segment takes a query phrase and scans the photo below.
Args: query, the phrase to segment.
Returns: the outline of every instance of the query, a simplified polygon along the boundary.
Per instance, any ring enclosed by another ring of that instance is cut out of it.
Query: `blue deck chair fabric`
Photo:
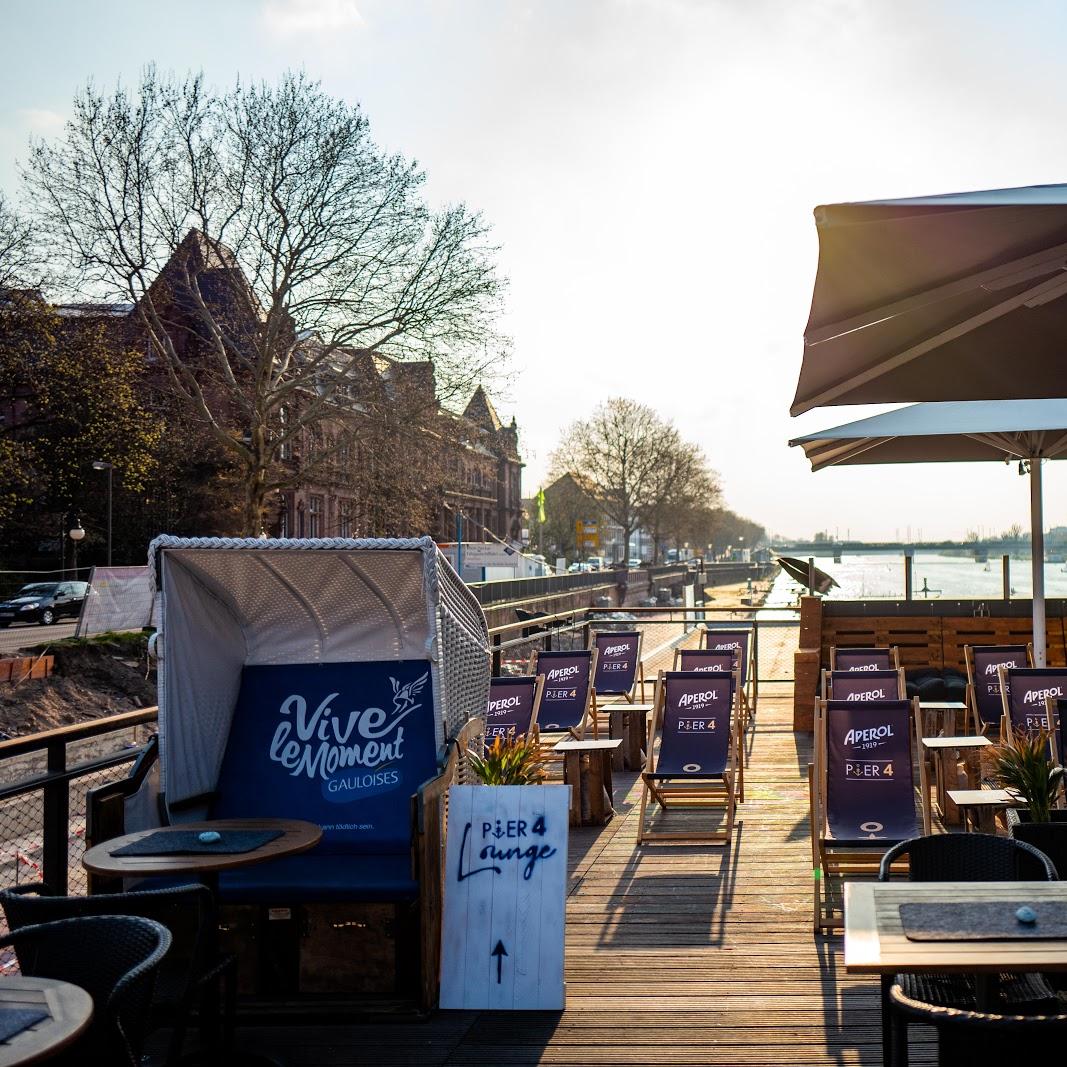
[[[836,648],[834,652],[833,671],[863,671],[890,670],[894,668],[891,650],[887,648]]]
[[[895,670],[869,671],[830,671],[828,695],[831,700],[853,702],[866,702],[897,701],[901,699],[899,688],[899,673]]]
[[[490,746],[495,738],[519,735],[527,735],[530,731],[533,714],[537,680],[535,676],[492,677],[485,723],[485,744]]]
[[[918,831],[913,783],[911,732],[912,703],[900,700],[872,705],[833,700],[827,702],[825,714],[826,744],[826,827],[830,839],[841,845],[862,845],[873,841],[894,842],[915,836]]]
[[[217,818],[264,817],[303,819],[320,824],[324,836],[316,851],[323,855],[409,853],[411,838],[410,797],[438,771],[430,664],[422,660],[245,666],[211,812]]]
[[[614,695],[629,694],[633,689],[637,676],[639,664],[640,634],[635,631],[612,633],[608,632],[596,633],[595,644],[598,654],[594,683],[594,687],[598,695]]]
[[[1002,707],[1006,704],[1012,730],[1030,731],[1048,728],[1046,699],[1051,698],[1056,701],[1067,696],[1067,668],[1025,668],[1009,668],[1003,671],[1006,689],[1002,696]]]
[[[659,750],[652,778],[698,778],[721,777],[728,768],[730,750],[731,712],[734,691],[733,674],[694,674],[690,672],[667,672],[664,676],[664,706]]]
[[[973,675],[972,681],[975,703],[982,722],[989,725],[998,725],[1003,714],[999,674],[999,668],[1019,669],[1030,667],[1028,651],[1026,645],[1005,645],[1001,646],[973,646],[970,651],[971,664]]]
[[[740,677],[742,686],[747,685],[748,678],[751,635],[752,631],[746,628],[732,629],[710,627],[706,630],[705,641],[705,648],[710,651],[721,651],[734,650],[739,657]]]
[[[679,651],[679,668],[681,672],[693,672],[732,673],[737,660],[736,652],[732,650],[719,651],[704,649],[685,649]]]
[[[583,721],[587,710],[591,680],[592,651],[588,650],[575,651],[540,651],[537,656],[536,674],[544,676],[540,715],[540,724],[543,731],[554,732],[577,729]]]

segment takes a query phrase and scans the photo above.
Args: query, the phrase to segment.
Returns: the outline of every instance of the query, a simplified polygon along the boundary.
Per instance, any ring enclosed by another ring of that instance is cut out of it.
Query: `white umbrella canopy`
[[[804,341],[804,355],[791,415],[825,405],[1060,397],[1064,391],[1064,359],[1067,354],[1067,211],[1067,185],[1039,186],[821,206],[815,209],[820,261]]]
[[[1045,643],[1044,560],[1041,461],[1067,456],[1067,399],[936,402],[917,404],[790,440],[790,445],[802,447],[815,472],[831,466],[920,462],[1025,461],[1029,466],[1031,497],[1034,649],[1036,665],[1045,666]]]

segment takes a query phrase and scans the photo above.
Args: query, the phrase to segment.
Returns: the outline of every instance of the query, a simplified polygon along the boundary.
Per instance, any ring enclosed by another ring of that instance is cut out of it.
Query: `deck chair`
[[[999,733],[1003,712],[999,675],[999,667],[1024,668],[1033,666],[1032,644],[965,646],[964,650],[967,679],[966,699],[971,711],[975,734]]]
[[[752,629],[747,627],[735,628],[720,628],[712,626],[705,629],[704,648],[709,651],[721,651],[734,650],[737,656],[740,681],[740,703],[742,710],[742,728],[746,730],[755,715],[756,703],[754,680],[751,671]]]
[[[593,632],[591,646],[598,652],[593,684],[597,701],[595,712],[598,716],[601,703],[625,702],[634,704],[639,688],[643,696],[644,686],[644,671],[641,659],[642,635],[640,631],[621,632]]]
[[[1014,731],[1026,732],[1049,728],[1048,702],[1050,698],[1057,701],[1067,696],[1067,668],[1015,668],[1000,666],[998,670],[1003,717],[1001,723],[1001,739],[1010,742]]]
[[[919,816],[916,812],[915,775],[919,712],[918,699],[872,703],[835,700],[819,701],[815,724],[814,761],[809,771],[814,887],[814,927],[817,934],[843,927],[843,879],[854,876],[877,876],[883,853],[895,843],[930,831],[929,794],[925,761],[918,759],[920,787]]]
[[[730,844],[737,805],[744,798],[739,756],[741,742],[740,719],[736,705],[739,691],[738,673],[724,674],[688,672],[661,672],[656,685],[654,726],[647,753],[646,769],[642,773],[642,792],[639,815],[638,844],[653,841]],[[669,810],[689,809],[716,816],[714,828],[661,830],[649,825],[649,801],[658,805],[661,820]]]
[[[595,737],[596,727],[594,711],[596,692],[592,684],[596,669],[597,649],[571,651],[555,651],[535,650],[531,658],[530,673],[544,678],[539,714],[539,730],[541,734],[554,734],[553,742],[559,739],[559,735],[567,735],[576,740],[583,740],[589,722],[593,721]]]
[[[824,671],[822,675],[821,696],[823,700],[864,701],[881,701],[906,699],[906,693],[904,673],[900,668],[874,671]]]
[[[682,672],[734,673],[738,661],[736,654],[733,650],[720,651],[704,649],[675,649],[674,670]]]
[[[868,648],[842,647],[830,646],[830,669],[836,671],[856,671],[887,670],[899,668],[899,650],[895,647]]]
[[[484,735],[486,748],[498,737],[521,736],[536,739],[538,717],[545,676],[531,675],[496,677],[491,679]]]

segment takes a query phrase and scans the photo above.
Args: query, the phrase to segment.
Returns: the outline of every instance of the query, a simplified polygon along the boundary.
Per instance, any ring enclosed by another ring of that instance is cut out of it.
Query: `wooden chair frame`
[[[890,669],[900,669],[899,647],[890,645],[884,646],[861,646],[851,645],[840,647],[840,651],[888,652],[890,656]],[[839,646],[830,645],[830,670],[836,670],[836,657]]]
[[[985,721],[982,717],[977,705],[976,687],[975,683],[973,649],[999,646],[965,645],[964,650],[965,669],[967,677],[967,684],[965,692],[965,699],[971,714],[972,722],[975,733],[981,735],[987,735],[992,724]],[[1028,641],[1025,645],[1027,657],[1027,666],[1033,667],[1033,643]]]
[[[590,652],[590,668],[583,717],[577,726],[561,731],[542,732],[539,726],[536,733],[541,765],[547,781],[564,781],[564,757],[554,751],[554,745],[562,739],[584,740],[587,728],[592,723],[594,740],[599,738],[599,732],[596,711],[596,693],[594,685],[595,670],[598,656],[597,650],[594,646],[592,649],[578,649],[575,653]],[[537,675],[537,664],[540,651],[535,649],[531,656],[529,673]]]
[[[820,685],[820,699],[824,701],[832,699],[831,688],[832,677],[833,673],[844,674],[855,674],[864,672],[839,672],[832,670],[822,670]],[[898,667],[888,668],[895,671],[898,677],[898,700],[907,700],[905,673],[903,669]]]
[[[743,763],[739,757],[742,742],[740,696],[740,671],[734,670],[733,675],[728,766],[721,777],[691,778],[674,780],[654,778],[657,754],[656,741],[661,733],[665,703],[665,672],[658,671],[645,768],[641,775],[642,783],[637,840],[638,846],[650,842],[670,842],[690,844],[714,844],[727,846],[731,843],[737,804],[744,801],[743,780]],[[646,815],[650,798],[656,802],[663,813],[673,808],[699,810],[727,814],[724,829],[712,831],[668,831],[652,830],[647,827]]]
[[[753,659],[754,651],[754,626],[739,625],[731,629],[738,631],[747,631],[748,637],[747,654],[743,657],[745,676],[741,681],[740,694],[740,703],[742,714],[742,731],[747,730],[754,720],[756,702],[754,681],[755,667]],[[725,626],[717,627],[709,627],[705,625],[701,647],[707,649],[711,637],[716,631],[729,632],[731,628]]]
[[[1012,744],[1014,739],[1013,729],[1011,721],[1009,698],[1007,684],[1007,672],[1010,668],[1000,666],[998,672],[1002,709],[1002,716],[1000,726],[1000,740],[1005,743]],[[1045,728],[1054,734],[1055,708],[1051,703],[1053,698],[1045,697],[1046,721]],[[1057,751],[1055,741],[1053,741],[1053,754]]]
[[[809,764],[809,812],[811,832],[813,871],[813,917],[815,933],[830,933],[843,928],[843,885],[840,891],[834,890],[845,878],[877,876],[882,857],[895,842],[865,846],[836,845],[826,834],[827,750],[826,721],[826,700],[820,700],[816,709],[813,764]],[[913,783],[917,765],[922,833],[927,836],[930,832],[930,793],[926,762],[922,755],[919,698],[911,698],[910,742]]]
[[[637,663],[633,682],[629,689],[621,693],[600,693],[595,695],[593,708],[594,722],[594,736],[599,732],[599,713],[601,709],[613,703],[636,703],[638,692],[643,698],[645,686],[645,677],[643,656],[643,630],[637,629],[638,640],[636,653]],[[599,654],[596,642],[598,634],[608,635],[612,632],[591,630],[589,648]],[[599,662],[598,658],[594,662]]]

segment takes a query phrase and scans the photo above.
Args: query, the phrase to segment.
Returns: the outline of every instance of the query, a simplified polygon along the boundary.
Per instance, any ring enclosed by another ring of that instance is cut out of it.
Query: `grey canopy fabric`
[[[980,401],[917,404],[797,438],[789,445],[802,447],[814,471],[837,465],[1019,460],[1030,461],[1034,637],[1035,664],[1044,666],[1045,626],[1041,460],[1061,458],[1067,453],[1067,399]]]
[[[1067,350],[1067,258],[1067,184],[821,206],[815,212],[820,247],[818,270],[805,338],[803,361],[791,415],[826,405],[920,401],[1049,398],[1065,393],[1064,363]]]

